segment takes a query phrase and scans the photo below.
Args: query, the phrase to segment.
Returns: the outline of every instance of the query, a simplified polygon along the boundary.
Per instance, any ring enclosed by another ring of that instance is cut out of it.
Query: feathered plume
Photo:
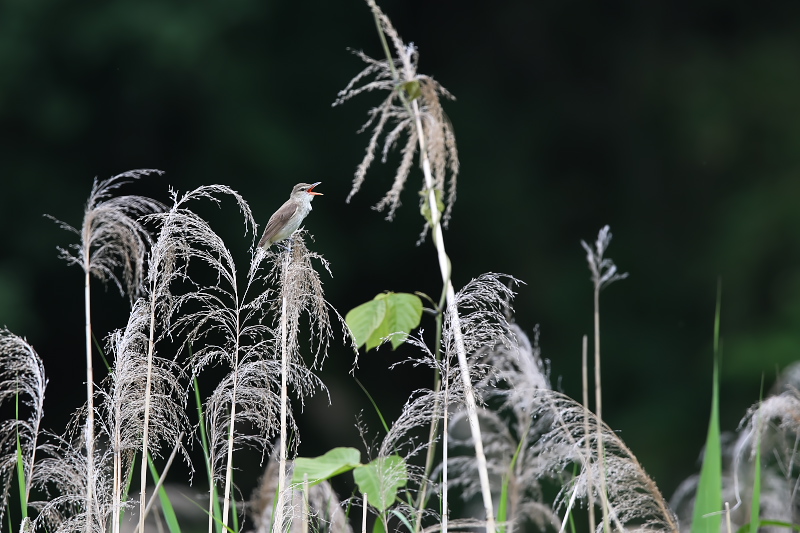
[[[119,289],[121,293],[127,293],[132,303],[140,292],[147,246],[149,242],[149,235],[139,220],[145,215],[159,211],[164,207],[159,202],[145,197],[132,195],[113,197],[112,193],[122,185],[146,175],[161,172],[154,170],[137,170],[127,172],[99,182],[95,180],[85,211],[82,227],[78,230],[59,221],[62,227],[80,235],[80,243],[72,246],[73,253],[60,248],[60,255],[69,262],[80,266],[84,272],[86,379],[87,406],[85,412],[84,444],[86,452],[87,477],[94,479],[95,444],[94,399],[90,282],[92,274],[104,282],[111,280]],[[86,533],[90,533],[92,521],[91,511],[96,505],[92,484],[88,482],[85,497],[86,521]],[[122,280],[114,271],[122,268]]]
[[[24,502],[28,502],[39,442],[40,427],[43,414],[44,393],[47,383],[42,362],[35,350],[22,338],[4,328],[0,330],[0,404],[13,400],[16,404],[17,418],[3,421],[0,425],[0,492],[0,523],[6,509],[11,481],[17,470],[18,448],[24,477],[20,499]],[[27,418],[20,418],[20,407],[29,411]]]
[[[122,294],[127,294],[132,304],[140,293],[144,270],[144,263],[149,242],[149,234],[142,225],[141,218],[148,214],[161,211],[164,206],[159,202],[147,197],[134,195],[112,196],[119,188],[132,181],[151,174],[163,174],[158,170],[145,169],[129,171],[101,181],[95,180],[86,206],[82,227],[78,229],[55,219],[61,227],[78,235],[81,242],[70,246],[71,250],[59,249],[61,257],[70,263],[76,265],[103,282],[112,281]],[[121,278],[117,273],[118,268],[122,270]]]
[[[380,105],[369,112],[370,117],[360,130],[373,129],[364,158],[357,169],[348,201],[357,193],[365,179],[367,170],[374,160],[383,135],[382,161],[386,163],[388,152],[396,146],[404,133],[407,137],[401,150],[402,157],[391,188],[374,209],[388,210],[387,219],[391,220],[400,204],[400,196],[413,165],[414,157],[418,152],[423,152],[422,157],[430,167],[434,181],[433,185],[441,199],[445,194],[445,184],[448,173],[450,178],[444,217],[445,226],[449,220],[455,200],[456,182],[459,166],[455,137],[452,127],[442,108],[439,97],[454,98],[451,94],[432,78],[417,72],[418,53],[415,47],[404,43],[389,19],[372,0],[367,1],[380,27],[387,57],[391,55],[385,37],[389,37],[397,59],[376,60],[361,52],[355,52],[367,65],[339,94],[334,106],[339,105],[362,93],[373,91],[387,91],[388,95]],[[420,190],[425,204],[429,186],[423,184]],[[418,105],[418,113],[411,109]]]

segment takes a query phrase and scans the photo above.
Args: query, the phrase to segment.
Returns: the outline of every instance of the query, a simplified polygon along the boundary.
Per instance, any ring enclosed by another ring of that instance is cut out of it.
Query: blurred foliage
[[[516,302],[517,321],[526,331],[541,323],[541,346],[562,389],[579,396],[581,335],[591,331],[591,286],[579,240],[593,240],[600,227],[609,223],[616,238],[607,254],[631,277],[603,292],[601,304],[604,344],[605,414],[667,494],[696,467],[710,403],[711,347],[716,278],[722,277],[721,427],[731,429],[757,396],[762,373],[770,381],[800,350],[800,68],[800,3],[666,2],[479,2],[392,0],[382,4],[405,39],[420,47],[420,70],[433,76],[459,98],[445,104],[458,138],[462,166],[457,201],[447,238],[456,287],[485,271],[506,272],[525,281]],[[347,47],[381,56],[370,12],[361,2],[298,2],[139,0],[69,2],[58,0],[7,0],[0,7],[0,223],[4,229],[0,260],[0,323],[29,339],[45,359],[51,380],[49,395],[71,409],[81,404],[81,274],[59,262],[54,247],[70,245],[72,238],[40,215],[47,213],[77,226],[94,176],[105,177],[133,168],[161,168],[168,173],[137,190],[166,200],[168,185],[181,190],[219,181],[241,191],[262,223],[299,181],[322,181],[324,195],[305,225],[317,239],[309,245],[330,259],[335,277],[326,281],[327,297],[342,313],[383,290],[440,293],[431,243],[413,247],[422,224],[414,186],[404,194],[405,207],[391,225],[370,209],[388,186],[392,168],[375,170],[351,205],[343,202],[368,139],[355,134],[374,100],[368,95],[341,108],[330,108],[336,94],[362,66]],[[332,391],[333,408],[323,399],[307,408],[303,456],[359,442],[352,421],[364,399],[347,374],[353,358],[343,347],[323,370]],[[429,377],[409,369],[386,370],[408,347],[361,356],[358,374],[388,413],[396,412],[409,391],[380,387],[380,382],[428,384]],[[97,336],[124,324],[125,303],[112,292],[97,291]],[[60,427],[67,416],[51,403],[47,409],[51,427]],[[248,243],[238,226],[224,231],[244,251]],[[238,218],[223,210],[210,214],[219,228]]]

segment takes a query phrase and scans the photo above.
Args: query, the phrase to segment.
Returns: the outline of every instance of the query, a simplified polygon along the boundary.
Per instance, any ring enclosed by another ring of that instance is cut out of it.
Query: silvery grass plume
[[[143,298],[136,301],[131,311],[126,328],[115,331],[107,339],[108,351],[113,357],[113,366],[100,391],[103,401],[103,436],[107,438],[112,456],[112,533],[119,533],[120,517],[125,504],[124,495],[131,480],[133,458],[142,445],[143,424],[145,409],[149,411],[148,424],[159,431],[148,432],[148,449],[155,458],[163,456],[161,444],[166,443],[170,447],[177,445],[189,463],[180,441],[189,424],[181,401],[183,388],[179,378],[183,372],[177,363],[154,353],[148,366],[149,330],[151,315],[150,302]],[[149,381],[150,399],[149,406],[145,406],[147,396],[146,389]]]
[[[382,151],[382,162],[386,162],[388,154],[398,143],[403,135],[407,136],[401,150],[402,156],[391,188],[374,208],[381,211],[388,210],[387,219],[391,220],[400,204],[400,195],[405,185],[418,150],[431,171],[433,183],[423,183],[420,192],[423,205],[427,200],[428,189],[435,188],[443,198],[448,172],[450,177],[444,219],[445,226],[449,220],[456,196],[456,183],[459,167],[455,137],[452,126],[444,112],[439,99],[440,95],[452,99],[452,95],[431,77],[417,72],[418,53],[413,44],[405,45],[389,19],[372,0],[367,1],[381,29],[387,59],[390,52],[384,36],[389,36],[397,59],[376,60],[359,51],[355,52],[367,65],[339,94],[333,105],[340,105],[360,94],[373,91],[388,91],[387,97],[380,105],[369,112],[369,118],[360,131],[373,128],[364,158],[357,169],[347,202],[358,192],[365,179],[367,170],[374,160],[378,149]],[[380,141],[383,135],[382,147]]]
[[[327,355],[327,348],[333,332],[328,311],[333,308],[325,301],[323,286],[319,273],[314,267],[313,261],[317,261],[327,273],[331,275],[329,262],[320,255],[309,250],[305,243],[306,232],[302,230],[294,233],[290,250],[274,255],[267,255],[268,267],[267,278],[278,287],[276,297],[272,302],[275,328],[279,327],[280,319],[277,315],[284,297],[289,304],[286,309],[287,325],[287,345],[292,364],[304,364],[300,352],[300,317],[305,314],[309,319],[309,347],[314,356],[310,367],[317,368],[322,365]],[[338,318],[344,329],[344,320],[337,314]]]
[[[276,401],[270,391],[271,375],[276,370],[261,358],[269,346],[264,338],[270,331],[258,322],[263,313],[257,305],[248,304],[249,292],[254,281],[252,269],[244,288],[240,287],[238,268],[232,253],[223,240],[203,218],[189,208],[190,203],[204,200],[219,205],[223,196],[232,197],[244,219],[245,235],[254,235],[255,223],[248,204],[236,191],[220,184],[198,188],[182,195],[173,192],[173,205],[170,210],[155,217],[162,227],[153,251],[153,264],[162,275],[152,279],[153,310],[172,322],[166,326],[166,332],[177,335],[186,346],[192,346],[191,372],[196,376],[209,364],[225,364],[233,370],[220,383],[206,403],[206,419],[210,425],[210,484],[224,483],[223,525],[227,525],[232,487],[232,454],[238,444],[250,440],[260,443],[267,443]],[[250,422],[257,430],[256,436],[239,436],[234,432],[237,422]],[[174,281],[181,281],[190,288],[185,294],[174,295],[170,287]],[[209,489],[209,528],[212,528],[214,489]],[[210,279],[206,284],[194,280]],[[264,298],[260,293],[254,299]]]
[[[33,522],[34,529],[54,533],[71,533],[76,531],[87,530],[93,533],[106,533],[114,509],[110,487],[110,465],[112,461],[110,452],[97,453],[90,468],[89,461],[76,442],[69,438],[48,434],[48,443],[41,447],[44,458],[37,462],[32,481],[34,487],[45,496],[45,500],[30,502],[31,506],[39,511]],[[90,489],[95,496],[89,509],[85,504],[85,494]]]
[[[329,482],[324,481],[307,488],[301,484],[292,486],[290,495],[285,496],[287,503],[287,520],[291,524],[288,528],[288,533],[352,533],[352,529],[339,500]],[[272,522],[275,498],[278,492],[280,463],[276,447],[271,455],[268,465],[251,498],[248,508],[254,527],[254,533],[272,533]],[[286,466],[287,476],[291,478],[293,471],[293,462],[289,461]]]
[[[79,230],[59,221],[61,227],[80,235],[80,243],[72,246],[72,251],[60,249],[60,256],[70,263],[80,266],[84,270],[85,330],[87,408],[84,434],[88,473],[89,477],[93,477],[94,447],[94,393],[90,293],[90,278],[92,274],[103,282],[112,281],[122,293],[127,292],[132,303],[141,290],[144,262],[149,241],[149,235],[140,222],[141,216],[159,211],[164,207],[158,202],[146,197],[131,195],[115,197],[111,195],[122,185],[146,175],[161,172],[156,170],[134,170],[100,181],[95,180],[85,211],[82,226]],[[91,512],[94,495],[90,492],[86,492],[86,508]],[[122,268],[122,279],[117,275],[115,270]],[[89,532],[90,517],[87,521],[87,533]],[[92,490],[92,484],[87,484],[87,490]]]
[[[541,359],[537,331],[534,344],[516,323],[509,323],[509,330],[504,337],[506,341],[480,350],[481,361],[492,370],[478,385],[488,405],[480,413],[489,470],[498,483],[507,483],[507,517],[509,533],[520,527],[523,531],[526,521],[534,523],[539,530],[561,526],[558,517],[544,500],[540,477],[544,467],[541,460],[542,448],[541,435],[549,429],[553,417],[533,419],[530,414],[545,400],[539,392],[550,389],[549,378],[545,362]],[[478,493],[479,487],[474,475],[475,466],[473,457],[462,456],[451,459],[451,467],[455,473],[452,483],[462,489],[462,498],[468,500]],[[451,437],[451,447],[470,446],[470,441]],[[464,422],[463,416],[456,416],[451,427],[460,434],[459,425]]]
[[[296,444],[300,441],[289,407],[288,388],[292,387],[302,406],[304,397],[312,393],[316,387],[324,388],[321,382],[310,372],[301,355],[299,337],[301,316],[305,314],[308,318],[310,333],[309,345],[313,354],[313,367],[321,366],[325,358],[331,334],[330,320],[319,274],[313,266],[312,259],[318,260],[330,275],[329,265],[321,256],[308,250],[305,244],[303,230],[293,233],[290,247],[277,254],[267,254],[262,250],[256,250],[256,261],[266,257],[272,263],[266,278],[278,286],[277,295],[272,308],[275,327],[279,333],[274,355],[280,358],[280,431],[278,457],[278,502],[275,507],[274,523],[284,530],[286,516],[284,494],[286,487],[286,466],[289,423],[295,436],[292,440]],[[345,324],[339,315],[340,323]]]
[[[558,480],[565,470],[570,470],[574,464],[578,470],[577,475],[562,487],[556,499],[555,512],[563,513],[562,528],[566,527],[566,520],[578,500],[606,505],[612,529],[619,531],[678,531],[678,521],[655,484],[632,453],[614,431],[585,410],[583,405],[559,392],[541,389],[538,406],[530,412],[533,420],[544,419],[553,420],[550,428],[539,437],[541,451],[537,461],[541,476]],[[600,498],[598,485],[591,480],[600,478],[602,468],[606,477],[606,498]],[[598,456],[598,442],[602,438],[605,457]],[[590,433],[585,430],[585,416],[589,416]],[[603,531],[603,524],[598,524],[596,531]],[[601,426],[601,435],[594,429]],[[589,491],[596,493],[590,497]],[[586,449],[591,450],[587,456]]]
[[[759,502],[759,516],[761,520],[770,520],[792,523],[800,523],[800,396],[798,392],[800,364],[795,363],[782,372],[771,396],[752,406],[741,422],[736,435],[730,436],[727,446],[723,447],[724,466],[722,480],[724,501],[729,503],[731,523],[737,528],[750,523],[753,517],[753,495],[756,453],[760,449],[761,471]],[[690,524],[699,477],[693,474],[680,485],[671,499],[671,503],[684,524]],[[784,531],[783,527],[760,526],[759,531],[773,532]]]
[[[509,346],[515,341],[510,335],[505,313],[509,310],[509,302],[513,296],[512,286],[518,282],[515,278],[489,272],[472,280],[456,295],[455,301],[463,332],[463,345],[471,355],[468,361],[471,383],[480,383],[495,371],[492,366],[484,361],[482,355],[486,349],[498,345]],[[446,313],[443,341],[443,359],[437,362],[431,354],[427,351],[427,364],[438,367],[443,383],[442,389],[435,395],[432,390],[425,393],[431,397],[430,403],[438,402],[440,412],[434,416],[444,418],[443,431],[444,436],[442,464],[433,472],[434,476],[442,476],[440,488],[443,505],[442,529],[459,524],[448,520],[447,485],[459,485],[459,480],[452,481],[448,468],[462,460],[449,458],[448,451],[452,446],[448,441],[451,435],[448,431],[449,413],[455,410],[454,423],[462,419],[469,419],[469,411],[457,411],[463,406],[467,406],[465,388],[460,366],[457,362],[457,348],[452,324],[453,310],[449,308]],[[474,455],[463,461],[469,462],[468,474],[477,491],[482,490],[480,478],[475,479],[476,468],[480,468]],[[471,439],[467,442],[474,448],[475,443]],[[424,347],[419,340],[416,345]]]
[[[189,271],[189,266],[195,262],[209,266],[221,285],[232,280],[227,276],[233,275],[235,285],[236,271],[230,269],[233,259],[223,242],[210,228],[207,223],[187,206],[190,202],[206,200],[219,205],[218,195],[228,195],[233,197],[244,216],[246,229],[254,230],[254,223],[248,206],[238,193],[227,187],[218,184],[198,188],[182,195],[172,191],[172,205],[167,211],[149,216],[148,220],[158,224],[159,230],[149,257],[147,274],[144,285],[149,324],[147,330],[146,373],[142,400],[141,423],[141,457],[146,458],[152,453],[157,456],[160,445],[167,442],[172,449],[185,427],[185,394],[179,394],[170,388],[167,395],[159,388],[160,372],[168,373],[175,368],[155,353],[156,344],[165,336],[170,336],[182,326],[180,320],[172,317],[188,302],[204,302],[205,294],[201,288],[182,295],[173,295],[173,286],[181,283],[191,289],[198,287]],[[147,500],[147,468],[140,468],[139,529],[143,529]],[[204,323],[214,324],[220,315],[208,314]],[[183,417],[179,423],[159,425],[163,420],[177,420],[177,416]],[[196,329],[187,336],[190,343],[201,333]],[[211,347],[199,357],[215,350]],[[207,298],[212,301],[217,297],[212,294]],[[199,320],[195,322],[198,328],[202,325]],[[220,309],[226,309],[223,303]]]
[[[0,423],[0,491],[0,523],[7,508],[11,482],[17,473],[18,463],[17,450],[19,446],[24,483],[20,488],[23,493],[19,497],[23,507],[29,499],[31,486],[39,446],[40,427],[43,414],[43,402],[47,382],[42,361],[31,345],[23,339],[4,328],[0,328],[0,404],[13,400],[16,406],[16,418]],[[29,411],[26,418],[19,417],[24,411]]]
[[[140,293],[144,272],[144,263],[150,239],[149,234],[142,225],[141,219],[144,215],[161,211],[164,207],[162,203],[147,197],[134,195],[112,196],[119,188],[139,178],[152,174],[162,174],[160,170],[144,169],[129,171],[101,181],[95,180],[87,203],[81,228],[77,229],[61,221],[53,219],[63,228],[80,236],[80,242],[67,249],[59,248],[61,258],[82,268],[86,274],[90,274],[104,282],[111,281],[119,290],[121,294],[127,294],[132,304]],[[118,269],[122,269],[122,275],[117,274]]]
[[[545,364],[540,357],[539,350],[515,324],[511,324],[505,336],[507,341],[482,351],[483,362],[490,370],[479,386],[488,405],[480,413],[490,470],[497,479],[505,479],[508,483],[508,518],[514,528],[524,526],[524,520],[531,520],[539,529],[565,527],[558,517],[559,512],[569,515],[577,500],[598,502],[598,495],[590,499],[588,492],[599,490],[590,480],[597,477],[601,465],[597,451],[597,419],[592,414],[587,434],[585,420],[586,412],[581,404],[562,394],[551,390]],[[677,521],[655,485],[630,451],[611,429],[602,424],[603,440],[606,444],[604,463],[608,480],[608,510],[614,529],[677,531]],[[453,482],[463,488],[466,498],[476,494],[480,488],[474,478],[474,463],[471,458],[460,457],[450,461],[456,473]],[[551,480],[563,486],[552,509],[543,501],[541,480]],[[578,467],[577,477],[570,477],[571,464]],[[453,439],[456,446],[470,443],[464,440]]]
[[[509,303],[515,294],[512,287],[522,282],[508,275],[495,273],[485,273],[470,281],[456,294],[455,305],[459,316],[465,349],[477,362],[484,351],[499,344],[510,346],[514,337],[509,338],[510,329],[506,316],[510,311]],[[448,309],[445,315],[445,324],[443,342],[446,354],[450,357],[456,357],[456,349],[452,324],[453,316],[453,309]]]
[[[748,523],[752,511],[753,463],[757,446],[761,447],[762,468],[761,472],[760,515],[762,519],[796,523],[800,521],[800,393],[795,384],[751,407],[740,425],[732,471],[739,477],[733,485],[733,496],[741,508],[740,515],[746,515],[746,519],[735,520],[742,524]],[[789,368],[789,373],[796,372],[798,368]],[[785,528],[773,527],[772,531]]]

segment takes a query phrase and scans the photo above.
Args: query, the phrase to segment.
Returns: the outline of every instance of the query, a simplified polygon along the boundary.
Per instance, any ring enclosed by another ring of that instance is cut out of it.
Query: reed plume
[[[285,528],[285,501],[284,492],[288,493],[286,483],[286,474],[288,432],[291,414],[289,410],[288,387],[292,386],[302,406],[305,396],[313,392],[316,386],[324,388],[323,384],[309,371],[300,354],[299,336],[301,315],[306,314],[309,322],[311,350],[314,354],[312,368],[321,365],[326,355],[331,332],[330,320],[319,274],[313,267],[312,259],[317,259],[330,274],[328,263],[319,255],[307,250],[302,231],[297,231],[291,239],[291,245],[278,254],[267,254],[271,267],[267,277],[278,285],[277,297],[273,307],[276,326],[279,332],[279,343],[276,347],[276,356],[280,356],[280,429],[278,459],[278,477],[277,500],[273,525],[281,531]],[[296,436],[294,443],[300,442]]]
[[[566,518],[579,500],[604,504],[610,521],[617,530],[641,529],[646,530],[677,531],[677,520],[655,484],[623,441],[609,428],[589,412],[589,424],[585,424],[587,415],[583,405],[550,388],[546,362],[542,358],[536,342],[532,343],[519,327],[496,316],[502,299],[494,297],[493,323],[506,331],[501,335],[494,333],[496,341],[479,349],[480,361],[474,365],[486,369],[477,386],[486,403],[480,412],[488,469],[493,479],[507,482],[508,528],[522,528],[528,519],[539,528],[563,528],[566,523],[559,519],[559,512]],[[458,456],[449,461],[454,474],[451,482],[462,489],[464,498],[480,493],[480,484],[475,478],[475,459],[470,456]],[[552,505],[544,499],[543,484],[552,481],[563,487]],[[598,484],[591,481],[599,477],[602,469],[607,479],[607,498],[600,498]],[[472,443],[452,432],[451,447],[458,448]],[[459,413],[453,420],[454,432],[465,417]],[[574,464],[577,470],[573,478],[568,473]],[[478,314],[477,322],[487,321]]]
[[[120,519],[125,503],[123,499],[132,474],[132,462],[137,450],[141,450],[145,419],[152,430],[147,432],[148,437],[147,448],[149,454],[155,457],[163,457],[163,444],[178,445],[179,450],[186,451],[180,443],[182,436],[188,429],[188,420],[185,413],[184,388],[180,380],[182,370],[179,364],[168,358],[159,356],[157,351],[150,353],[149,330],[152,313],[150,300],[143,297],[134,303],[127,326],[112,333],[108,340],[108,352],[113,355],[113,366],[100,391],[103,398],[103,433],[108,439],[112,456],[112,533],[119,533]],[[148,457],[144,455],[140,468],[146,470]]]
[[[140,222],[142,215],[160,211],[163,207],[159,202],[143,196],[129,195],[116,197],[112,195],[118,188],[131,181],[153,173],[162,174],[157,170],[144,169],[130,171],[99,182],[95,180],[84,214],[83,224],[79,230],[57,220],[61,227],[79,235],[80,243],[70,246],[71,250],[59,249],[62,258],[81,267],[84,272],[84,293],[87,409],[84,434],[88,476],[94,479],[94,413],[94,388],[92,344],[90,279],[92,275],[104,282],[111,281],[133,302],[139,294],[143,277],[143,267],[150,236]],[[95,496],[91,491],[94,485],[87,483],[86,508],[90,514]],[[89,515],[86,526],[88,533],[92,521]],[[122,278],[115,272],[122,268]]]
[[[47,382],[42,361],[32,346],[23,339],[4,328],[0,328],[0,404],[13,400],[17,406],[15,419],[5,420],[0,426],[0,523],[7,507],[11,482],[19,467],[18,460],[22,462],[21,471],[24,479],[20,485],[20,499],[23,517],[27,515],[27,504],[29,500],[35,465],[40,444],[39,440],[43,415],[44,396]],[[20,418],[20,408],[29,411],[26,418]]]
[[[245,304],[251,279],[245,289],[241,290],[235,258],[223,240],[202,217],[189,208],[192,203],[206,201],[218,206],[224,196],[233,198],[244,219],[245,234],[254,235],[255,225],[249,206],[236,191],[221,185],[211,185],[198,188],[181,195],[173,192],[173,205],[169,211],[154,217],[162,228],[153,250],[153,277],[150,284],[151,317],[164,316],[165,332],[180,339],[184,347],[191,346],[193,351],[190,363],[192,375],[197,375],[209,364],[224,363],[232,367],[232,373],[223,378],[206,403],[211,440],[210,448],[209,529],[213,526],[213,487],[220,479],[224,484],[223,524],[228,524],[232,486],[232,455],[235,448],[235,427],[238,420],[249,420],[260,430],[259,437],[240,437],[241,442],[254,438],[259,442],[265,442],[271,414],[269,388],[269,371],[258,358],[264,347],[262,339],[267,330],[256,321],[260,315],[258,308],[247,308]],[[175,295],[170,286],[181,282],[190,289],[184,293]],[[151,326],[148,344],[152,347],[153,331]],[[210,283],[200,284],[198,279],[210,279]],[[145,479],[142,473],[142,492]]]

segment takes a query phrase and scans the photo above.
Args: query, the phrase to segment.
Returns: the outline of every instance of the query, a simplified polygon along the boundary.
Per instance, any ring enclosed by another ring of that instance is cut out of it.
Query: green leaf
[[[385,457],[380,457],[366,465],[361,466],[355,469],[353,474],[360,491],[368,495],[368,503],[382,512],[394,503],[398,489],[406,485],[408,478],[407,470],[403,458],[397,455],[392,455]]]
[[[378,328],[384,319],[386,311],[386,301],[374,299],[370,301],[360,305],[350,311],[346,314],[345,321],[355,340],[357,347],[363,346]],[[367,350],[371,349],[368,345]]]
[[[719,533],[723,515],[719,513],[722,509],[722,483],[721,470],[722,460],[719,417],[719,378],[718,374],[719,354],[719,329],[720,319],[721,289],[718,288],[717,303],[715,315],[714,340],[714,358],[712,392],[712,405],[705,450],[696,496],[691,529],[692,533]]]
[[[365,344],[368,351],[380,345],[388,336],[394,350],[407,339],[409,333],[419,325],[422,313],[422,302],[419,297],[413,294],[386,292],[378,295],[372,300],[358,306],[347,313],[345,320],[359,348]]]
[[[294,471],[291,483],[294,484],[303,483],[307,474],[309,487],[348,471],[360,465],[360,453],[356,448],[342,447],[337,447],[320,456],[313,458],[296,458],[294,462]]]
[[[380,322],[375,327],[369,336],[366,342],[366,349],[368,351],[379,346],[383,343],[383,339],[393,332],[388,327],[387,317],[391,303],[386,297],[388,293],[381,293],[374,298],[373,302],[375,302],[380,306],[382,310]]]
[[[402,293],[389,293],[386,295],[387,305],[387,310],[384,321],[387,325],[388,330],[387,335],[397,332],[399,333],[392,335],[390,339],[393,349],[395,349],[407,339],[409,333],[419,325],[422,313],[422,302],[420,298],[414,294]]]

